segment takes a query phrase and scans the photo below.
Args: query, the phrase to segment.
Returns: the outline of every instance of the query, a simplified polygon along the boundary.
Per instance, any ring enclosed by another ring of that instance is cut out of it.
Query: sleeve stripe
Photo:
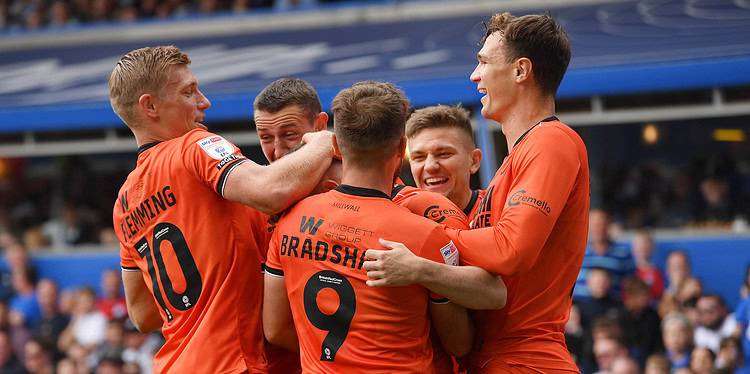
[[[227,177],[231,172],[233,170],[239,165],[247,160],[246,158],[242,158],[229,164],[224,170],[221,174],[217,182],[216,189],[217,193],[222,197],[224,197],[224,189]]]
[[[434,298],[430,297],[430,302],[434,304],[446,304],[450,303],[450,300],[447,298]]]
[[[284,274],[283,270],[270,267],[267,264],[265,267],[265,274],[266,274],[278,277],[282,277],[285,275]]]
[[[136,272],[140,272],[140,269],[137,267],[130,267],[122,266],[122,271]]]

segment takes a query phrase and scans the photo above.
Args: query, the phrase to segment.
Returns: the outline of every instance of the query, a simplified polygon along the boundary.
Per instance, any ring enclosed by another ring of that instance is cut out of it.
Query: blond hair
[[[178,48],[174,46],[158,46],[137,49],[129,52],[120,58],[110,75],[108,82],[109,88],[109,97],[111,105],[116,114],[130,127],[136,126],[134,107],[143,93],[159,94],[167,82],[169,71],[172,66],[190,64],[190,58]]]

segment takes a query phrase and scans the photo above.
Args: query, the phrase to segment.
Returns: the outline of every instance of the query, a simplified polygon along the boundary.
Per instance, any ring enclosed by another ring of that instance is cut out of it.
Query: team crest
[[[232,144],[222,137],[217,135],[213,135],[202,139],[197,142],[203,151],[212,158],[217,160],[221,160],[233,154],[235,150]]]

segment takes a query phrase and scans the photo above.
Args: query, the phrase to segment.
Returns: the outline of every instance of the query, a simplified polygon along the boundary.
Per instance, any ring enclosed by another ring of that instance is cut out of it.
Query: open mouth
[[[424,180],[424,184],[429,187],[439,186],[444,184],[448,182],[449,179],[444,177],[429,177],[431,178],[427,178]]]

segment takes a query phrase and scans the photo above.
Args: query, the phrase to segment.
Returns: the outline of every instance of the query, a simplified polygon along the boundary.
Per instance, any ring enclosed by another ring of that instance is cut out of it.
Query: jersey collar
[[[160,142],[161,141],[157,141],[153,142],[144,144],[139,147],[138,146],[137,154],[139,155],[149,149],[159,144]]]
[[[544,122],[558,121],[557,117],[553,115],[553,116],[548,117],[540,121],[525,132],[516,140],[513,146],[513,148],[520,143],[522,139],[524,139],[527,134],[538,125]]]
[[[390,196],[381,191],[373,189],[353,186],[349,185],[341,184],[335,190],[342,193],[350,195],[365,197],[371,197],[384,198],[390,200]]]
[[[470,200],[467,205],[463,210],[463,211],[467,217],[470,215],[478,199],[479,191],[477,190],[472,190],[471,196]]]

